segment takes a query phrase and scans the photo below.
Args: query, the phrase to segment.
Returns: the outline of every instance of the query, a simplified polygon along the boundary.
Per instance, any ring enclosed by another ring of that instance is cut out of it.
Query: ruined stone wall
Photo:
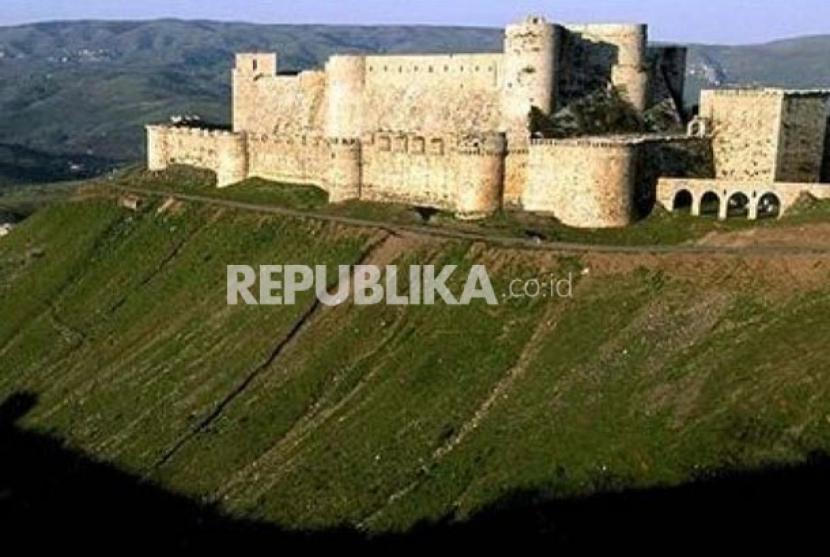
[[[623,93],[636,109],[645,111],[649,98],[649,77],[647,52],[647,26],[638,24],[591,24],[566,26],[562,38],[560,91],[565,102],[582,97],[611,83]]]
[[[827,129],[828,98],[826,94],[817,93],[815,94],[789,94],[785,96],[783,104],[781,137],[779,147],[776,180],[786,182],[820,182],[825,148],[824,142]]]
[[[549,213],[569,226],[594,228],[626,226],[635,218],[634,203],[638,145],[627,141],[610,139],[533,140],[529,150],[529,174],[527,187],[522,197],[522,206],[526,211]]]
[[[469,137],[439,136],[427,137],[409,134],[376,133],[364,137],[361,198],[374,201],[399,202],[454,211],[463,216],[474,216],[491,213],[500,207],[504,167],[505,141],[502,134]]]
[[[223,131],[167,126],[147,126],[148,168],[152,171],[160,171],[173,164],[186,165],[209,170],[217,173],[217,187],[223,187],[245,180],[248,175],[248,153],[245,135]]]
[[[712,145],[716,178],[732,180],[756,180],[768,182],[776,181],[783,100],[783,92],[774,90],[706,90],[701,93],[700,116],[711,121]]]

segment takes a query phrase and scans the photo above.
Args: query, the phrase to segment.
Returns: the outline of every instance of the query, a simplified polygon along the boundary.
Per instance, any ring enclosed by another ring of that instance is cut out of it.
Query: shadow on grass
[[[397,550],[518,548],[530,545],[547,549],[571,549],[661,546],[670,549],[741,547],[768,547],[772,543],[821,539],[826,528],[826,505],[830,498],[830,458],[817,455],[801,466],[707,478],[682,487],[624,492],[570,500],[549,500],[535,492],[514,493],[466,522],[447,520],[419,525],[407,534],[369,537],[347,528],[322,532],[289,532],[271,524],[228,517],[216,508],[173,493],[64,447],[60,439],[20,428],[16,422],[37,404],[37,396],[20,392],[0,405],[0,534],[5,546],[23,541],[30,548],[44,546],[77,549],[151,550],[155,549],[232,550],[262,548],[272,550],[372,549]]]

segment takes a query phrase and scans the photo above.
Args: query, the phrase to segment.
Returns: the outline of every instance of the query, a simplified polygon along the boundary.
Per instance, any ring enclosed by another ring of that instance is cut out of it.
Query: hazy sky
[[[650,23],[652,38],[689,42],[747,43],[808,34],[830,34],[830,0],[478,0],[256,0],[0,0],[0,25],[59,19],[141,19],[165,17],[283,23],[413,24],[443,24],[501,26],[530,13],[539,13],[559,22],[583,22],[636,21]]]

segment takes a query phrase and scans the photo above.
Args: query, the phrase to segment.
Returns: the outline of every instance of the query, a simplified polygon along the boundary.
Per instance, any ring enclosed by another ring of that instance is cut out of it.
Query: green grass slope
[[[419,523],[469,517],[518,491],[555,499],[692,482],[706,471],[743,470],[803,462],[811,452],[830,451],[830,379],[826,372],[830,306],[830,257],[819,254],[787,256],[588,254],[578,257],[492,247],[479,243],[390,235],[386,232],[192,204],[147,204],[138,214],[118,208],[113,199],[99,198],[56,204],[33,215],[0,244],[0,400],[22,391],[37,394],[40,403],[21,421],[21,427],[65,440],[66,446],[231,513],[303,530],[356,524],[373,532],[404,532]],[[486,264],[499,294],[513,279],[575,274],[573,298],[505,299],[497,306],[317,306],[308,294],[288,307],[228,307],[225,302],[226,264],[351,264],[358,263]]]

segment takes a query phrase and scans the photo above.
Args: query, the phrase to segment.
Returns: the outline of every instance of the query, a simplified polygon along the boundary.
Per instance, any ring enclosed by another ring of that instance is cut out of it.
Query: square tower
[[[778,182],[820,182],[824,156],[830,91],[788,91],[780,89],[727,89],[702,91],[699,116],[710,123],[716,177],[740,181]]]

